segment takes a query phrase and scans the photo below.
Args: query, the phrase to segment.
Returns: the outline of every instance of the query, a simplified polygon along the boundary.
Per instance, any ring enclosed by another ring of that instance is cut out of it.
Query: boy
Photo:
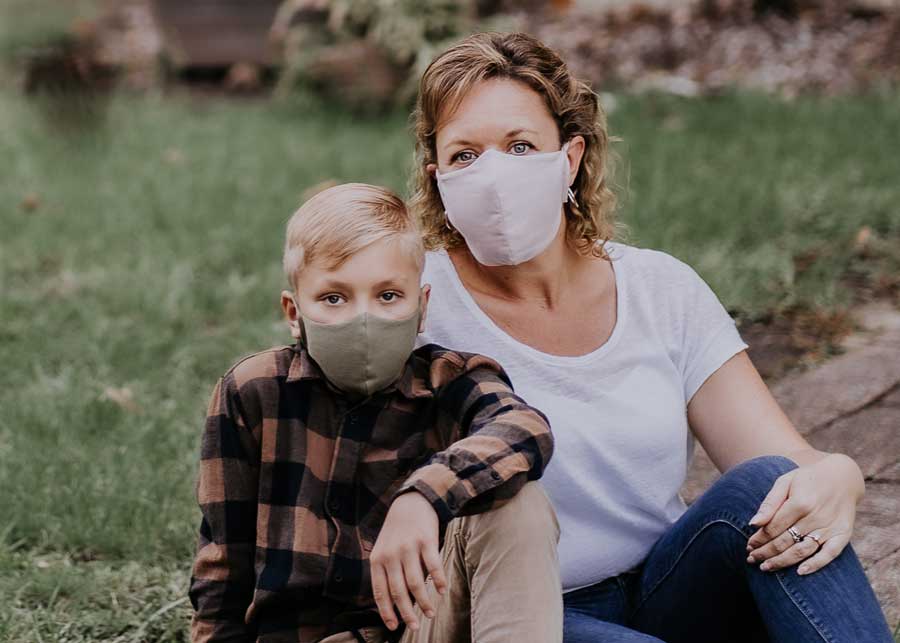
[[[297,344],[254,354],[237,363],[219,381],[211,398],[202,444],[197,493],[203,516],[190,587],[193,641],[313,642],[458,640],[459,619],[453,620],[476,583],[494,603],[494,618],[509,620],[511,611],[529,609],[520,592],[538,598],[533,613],[549,612],[550,617],[526,615],[517,623],[535,642],[561,639],[561,605],[542,602],[559,598],[559,578],[552,565],[558,531],[537,542],[529,532],[546,531],[553,510],[533,491],[552,453],[552,437],[545,417],[516,397],[503,370],[491,359],[429,345],[412,350],[424,322],[431,287],[420,287],[424,251],[419,232],[400,198],[384,189],[348,183],[324,190],[305,203],[288,222],[283,266],[294,292],[284,290],[280,300]],[[480,558],[491,559],[477,578],[456,574],[451,549],[477,571]],[[546,512],[535,522],[509,527],[514,516],[532,513],[539,501]],[[454,533],[453,544],[445,543],[447,527],[459,515],[474,522]],[[542,577],[524,579],[514,568],[525,566]],[[422,615],[432,620],[430,633],[419,627]],[[550,585],[546,596],[525,584]],[[531,506],[509,509],[519,495]],[[439,596],[427,590],[428,574]],[[529,538],[537,549],[520,548]]]

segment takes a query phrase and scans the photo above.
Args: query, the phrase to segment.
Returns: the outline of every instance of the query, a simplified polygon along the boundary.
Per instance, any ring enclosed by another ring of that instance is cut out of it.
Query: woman
[[[559,555],[566,641],[736,641],[766,632],[774,641],[892,641],[885,620],[849,542],[864,483],[858,466],[847,456],[816,451],[796,431],[761,380],[734,325],[714,294],[691,268],[666,254],[612,242],[614,198],[607,181],[607,133],[604,116],[590,88],[570,75],[563,60],[539,41],[524,34],[478,34],[451,48],[432,63],[422,78],[415,120],[418,160],[414,201],[431,247],[425,277],[434,293],[425,340],[494,357],[506,368],[519,394],[549,415],[557,448],[542,481],[560,523]],[[696,436],[723,476],[687,510],[679,495]]]

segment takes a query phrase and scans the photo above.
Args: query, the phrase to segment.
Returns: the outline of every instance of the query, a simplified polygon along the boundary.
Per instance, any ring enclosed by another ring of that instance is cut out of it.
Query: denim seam
[[[656,590],[673,572],[677,565],[697,538],[709,527],[717,523],[723,523],[735,529],[744,535],[746,535],[744,531],[732,522],[738,522],[731,514],[720,514],[718,517],[703,524],[689,540],[668,569],[647,592],[641,599],[631,614],[631,618],[640,610],[649,598]]]
[[[709,527],[718,523],[727,525],[747,537],[747,532],[734,523],[739,522],[732,514],[721,513],[718,517],[703,524],[690,539],[668,569],[653,586],[642,598],[630,615],[629,620],[633,619],[657,588],[673,573],[675,568],[697,538]],[[794,596],[792,592],[786,587],[780,574],[776,573],[779,584],[787,596],[813,628],[826,643],[833,643],[833,639],[825,636],[816,622],[798,602],[803,603],[802,598]]]
[[[805,601],[784,583],[784,573],[779,571],[776,574],[779,584],[797,608],[819,635],[827,643],[834,643],[834,638],[823,633],[824,625],[820,624],[807,609]]]

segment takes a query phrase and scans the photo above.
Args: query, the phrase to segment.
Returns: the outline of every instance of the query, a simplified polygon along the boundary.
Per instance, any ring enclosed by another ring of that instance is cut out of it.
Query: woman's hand
[[[419,626],[410,597],[410,593],[428,618],[434,617],[434,609],[426,591],[425,576],[430,573],[439,593],[443,594],[447,586],[439,550],[438,517],[428,500],[420,493],[412,491],[398,496],[391,505],[370,556],[370,563],[373,593],[381,617],[388,628],[393,631],[398,624],[394,607],[398,608],[400,615],[411,630],[418,630]]]
[[[761,527],[748,541],[748,563],[761,563],[760,568],[764,571],[772,571],[788,567],[806,559],[798,569],[798,574],[809,574],[823,567],[837,557],[849,542],[852,534],[857,503],[864,493],[864,480],[859,468],[851,458],[841,454],[830,454],[815,462],[795,469],[779,477],[749,524]],[[797,543],[789,532],[790,527],[806,538]]]

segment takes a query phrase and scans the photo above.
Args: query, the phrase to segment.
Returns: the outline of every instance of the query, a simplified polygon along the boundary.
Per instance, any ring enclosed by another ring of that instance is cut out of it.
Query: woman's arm
[[[728,360],[705,381],[688,403],[688,420],[692,430],[718,469],[723,472],[745,460],[764,455],[781,455],[792,459],[800,466],[818,461],[827,454],[816,450],[802,437],[781,409],[744,350]]]
[[[749,562],[762,562],[761,568],[766,571],[782,568],[812,557],[797,570],[801,573],[811,573],[834,559],[849,542],[855,517],[855,508],[864,491],[863,476],[854,461],[843,454],[831,454],[814,449],[799,433],[781,409],[754,367],[746,352],[742,351],[727,361],[705,381],[688,404],[688,420],[694,433],[718,469],[723,472],[743,461],[762,455],[782,455],[796,462],[799,466],[778,479],[749,524],[761,527],[748,541]],[[801,534],[813,533],[818,540],[808,538],[797,544],[787,530],[792,526]]]

